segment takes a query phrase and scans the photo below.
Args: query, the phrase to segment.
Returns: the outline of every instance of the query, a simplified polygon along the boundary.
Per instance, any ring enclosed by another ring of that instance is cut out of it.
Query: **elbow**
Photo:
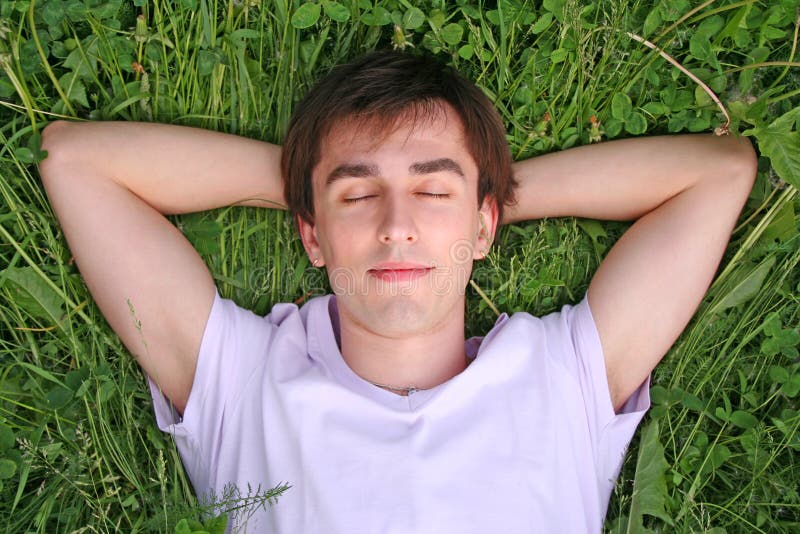
[[[68,121],[61,120],[57,120],[47,125],[42,131],[41,136],[41,149],[47,152],[47,156],[39,163],[39,172],[43,181],[51,174],[53,169],[56,165],[54,162],[56,155],[62,153],[61,146],[62,142],[60,140],[63,136],[62,131],[69,125]]]
[[[749,193],[756,179],[758,163],[758,157],[756,152],[750,139],[739,135],[736,139],[736,149],[735,157],[731,158],[733,165],[732,173],[737,179],[745,184]]]
[[[738,205],[743,205],[749,196],[755,182],[757,172],[758,158],[750,139],[742,136],[731,135],[719,141],[721,150],[717,155],[715,170],[709,176],[717,185],[720,191],[725,191],[729,198]]]

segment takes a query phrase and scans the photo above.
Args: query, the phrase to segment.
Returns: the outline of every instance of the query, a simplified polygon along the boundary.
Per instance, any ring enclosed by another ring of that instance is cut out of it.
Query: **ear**
[[[309,259],[315,267],[321,267],[325,265],[325,261],[322,254],[317,235],[316,225],[305,220],[300,215],[296,215],[296,219],[298,228],[303,245],[308,255]]]
[[[486,255],[494,240],[499,218],[496,200],[490,196],[486,196],[483,201],[478,213],[479,220],[478,222],[479,228],[474,251],[474,259],[483,259]]]

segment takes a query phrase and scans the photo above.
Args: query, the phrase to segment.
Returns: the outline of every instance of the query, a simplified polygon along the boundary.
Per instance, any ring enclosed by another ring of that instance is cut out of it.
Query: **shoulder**
[[[558,310],[542,315],[536,315],[522,311],[513,313],[510,317],[505,314],[501,316],[490,334],[496,330],[507,330],[514,335],[519,335],[527,337],[535,336],[551,341],[559,341],[570,345],[575,349],[586,349],[603,352],[589,305],[588,300],[585,295],[582,300],[574,304],[564,304]]]
[[[230,324],[236,327],[268,328],[273,327],[301,327],[305,329],[308,322],[318,320],[321,311],[327,312],[328,304],[331,295],[317,296],[306,301],[299,307],[297,303],[285,302],[274,303],[268,313],[262,315],[250,309],[237,304],[233,299],[223,297],[216,291],[209,320],[209,327],[214,323]]]

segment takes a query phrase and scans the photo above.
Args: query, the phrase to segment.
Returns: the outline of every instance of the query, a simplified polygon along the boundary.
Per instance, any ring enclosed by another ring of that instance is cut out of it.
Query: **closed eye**
[[[433,198],[438,198],[436,199],[443,198],[447,198],[451,195],[443,193],[436,193],[422,192],[417,194]]]
[[[366,195],[366,196],[350,198],[345,198],[344,201],[346,203],[351,203],[349,204],[355,203],[369,199],[374,197],[376,195]]]

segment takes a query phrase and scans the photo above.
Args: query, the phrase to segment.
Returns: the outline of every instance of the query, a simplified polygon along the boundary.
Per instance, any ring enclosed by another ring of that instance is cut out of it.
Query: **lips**
[[[369,274],[385,282],[400,282],[413,280],[426,275],[432,270],[432,267],[417,263],[401,262],[386,262],[377,265],[368,271]]]

